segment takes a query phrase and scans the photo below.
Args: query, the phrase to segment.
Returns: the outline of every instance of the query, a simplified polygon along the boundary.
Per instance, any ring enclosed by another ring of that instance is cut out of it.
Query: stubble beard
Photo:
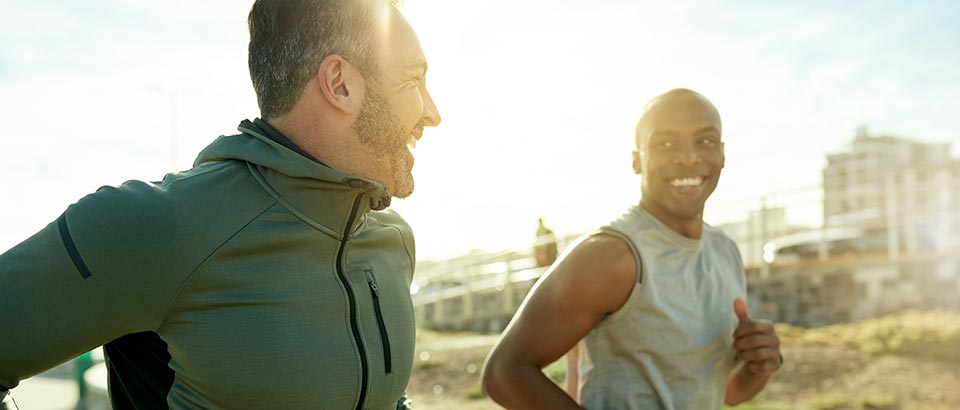
[[[374,166],[380,175],[387,174],[392,180],[394,187],[393,197],[405,198],[410,196],[414,189],[414,179],[412,173],[412,166],[403,154],[411,131],[404,128],[397,114],[390,106],[382,92],[381,86],[370,81],[366,91],[364,103],[353,125],[353,129],[357,134],[361,143],[372,151],[374,158]]]

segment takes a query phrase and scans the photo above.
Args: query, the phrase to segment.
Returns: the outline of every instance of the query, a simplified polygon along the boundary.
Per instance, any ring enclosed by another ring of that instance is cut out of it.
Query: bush
[[[851,348],[875,355],[894,354],[943,360],[960,364],[960,324],[960,312],[934,311],[907,311],[904,312],[854,323],[833,325],[821,328],[805,329],[782,324],[777,324],[777,331],[785,345],[825,345]]]
[[[896,398],[869,398],[862,401],[863,408],[866,410],[900,410],[900,404]]]
[[[823,398],[815,400],[811,404],[811,410],[836,410],[849,409],[850,405],[849,401],[845,399],[835,398]]]
[[[760,403],[751,401],[735,406],[724,406],[723,409],[726,410],[796,410],[796,408],[788,406],[782,405],[770,404],[764,403]]]

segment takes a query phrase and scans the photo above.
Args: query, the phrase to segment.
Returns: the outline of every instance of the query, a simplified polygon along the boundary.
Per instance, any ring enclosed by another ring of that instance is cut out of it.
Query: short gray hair
[[[374,52],[374,28],[377,11],[384,7],[396,7],[397,0],[256,0],[248,17],[250,40],[248,51],[248,65],[262,118],[267,119],[285,114],[292,109],[306,85],[315,74],[323,60],[330,55],[340,55],[356,67],[365,77],[378,76],[379,71]]]

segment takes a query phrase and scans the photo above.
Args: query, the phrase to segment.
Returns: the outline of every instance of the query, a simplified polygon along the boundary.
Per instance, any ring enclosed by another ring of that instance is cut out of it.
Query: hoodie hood
[[[209,162],[232,160],[243,161],[270,172],[293,178],[301,188],[310,191],[317,189],[341,191],[345,189],[361,191],[370,199],[369,208],[373,210],[383,210],[391,204],[391,196],[383,184],[378,181],[342,172],[303,156],[269,137],[265,131],[249,120],[245,120],[238,126],[239,135],[221,136],[201,151],[194,163],[194,167]]]

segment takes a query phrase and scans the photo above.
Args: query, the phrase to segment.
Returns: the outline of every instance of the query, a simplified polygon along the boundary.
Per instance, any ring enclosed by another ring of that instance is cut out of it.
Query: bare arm
[[[530,292],[485,363],[482,379],[484,391],[495,401],[507,408],[514,409],[541,408],[561,409],[580,408],[575,401],[542,373],[542,368],[558,359],[573,348],[606,314],[616,311],[624,304],[637,278],[636,262],[631,250],[622,239],[604,234],[597,234],[577,243],[540,280]]]
[[[738,297],[734,302],[734,309],[740,320],[738,327],[734,334],[734,342],[733,347],[737,353],[738,364],[730,374],[725,394],[725,402],[730,405],[738,404],[751,399],[763,389],[771,376],[780,369],[781,364],[780,341],[771,322],[763,320],[754,320],[750,317],[746,303]]]

